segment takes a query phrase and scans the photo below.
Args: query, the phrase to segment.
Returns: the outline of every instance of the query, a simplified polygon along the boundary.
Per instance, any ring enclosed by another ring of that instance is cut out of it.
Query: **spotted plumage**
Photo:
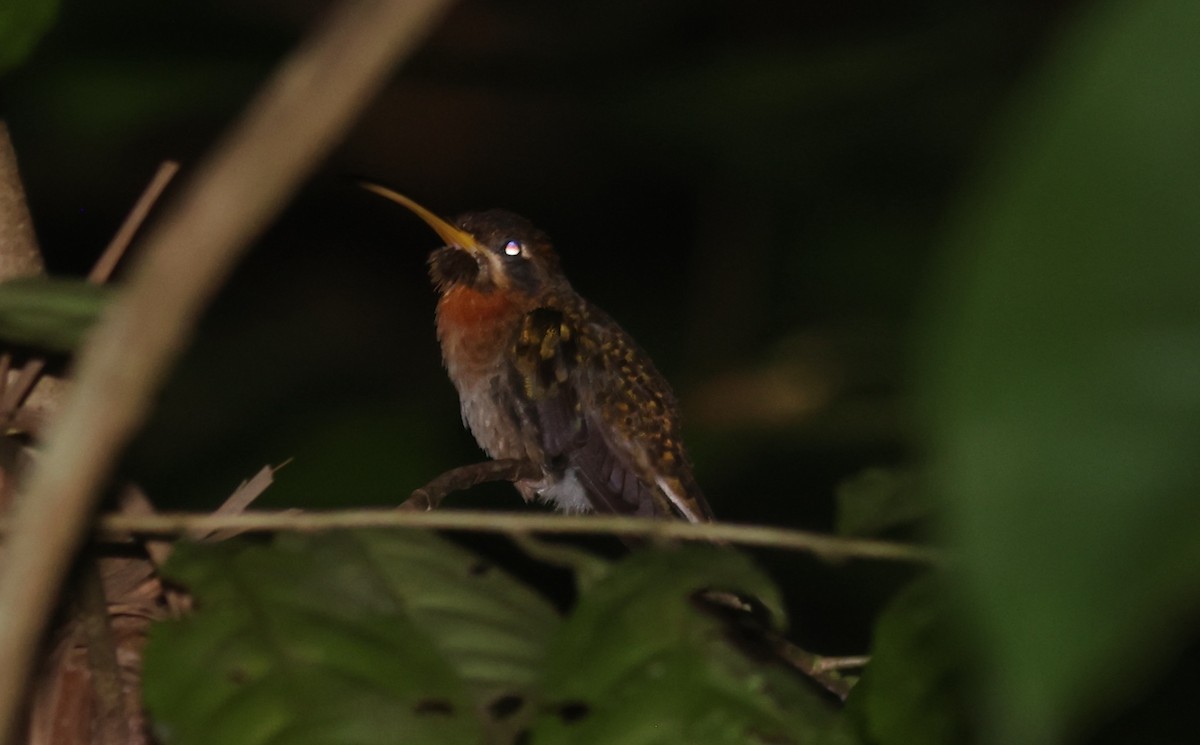
[[[541,466],[542,477],[516,483],[523,496],[545,500],[568,512],[588,511],[682,518],[696,522],[712,520],[712,514],[693,477],[680,435],[677,402],[667,383],[635,341],[606,314],[577,294],[564,276],[548,238],[522,217],[500,210],[468,214],[451,225],[402,196],[380,187],[367,187],[412,209],[436,230],[448,244],[430,255],[430,275],[439,293],[436,327],[448,373],[459,394],[464,421],[489,457],[523,459]]]

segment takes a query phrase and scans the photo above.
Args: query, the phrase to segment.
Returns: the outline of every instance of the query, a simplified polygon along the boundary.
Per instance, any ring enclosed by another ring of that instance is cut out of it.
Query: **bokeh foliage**
[[[53,23],[58,10],[58,0],[12,0],[0,6],[0,74],[18,65],[26,58]]]
[[[1069,730],[1132,691],[1189,636],[1200,608],[1200,351],[1200,139],[1200,70],[1193,43],[1200,30],[1200,6],[1186,0],[1155,1],[1110,4],[1083,19],[1007,120],[1000,142],[953,239],[938,294],[935,344],[924,364],[933,438],[931,444],[950,540],[960,560],[959,579],[989,662],[992,742],[1059,743]]]

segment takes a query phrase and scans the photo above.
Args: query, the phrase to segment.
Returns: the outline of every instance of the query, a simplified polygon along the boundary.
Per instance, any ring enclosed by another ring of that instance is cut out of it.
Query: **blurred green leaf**
[[[945,588],[934,578],[926,577],[915,581],[895,598],[876,623],[870,662],[847,702],[847,711],[859,721],[870,742],[876,745],[962,745],[969,742],[964,681],[964,644],[955,638],[954,619],[949,616],[944,599]]]
[[[708,587],[758,597],[777,623],[783,619],[778,590],[745,556],[709,548],[689,547],[670,551],[640,552],[615,565],[609,575],[586,591],[553,641],[543,686],[550,699],[543,707],[547,712],[533,724],[531,742],[540,745],[551,743],[616,743],[635,744],[795,742],[837,741],[840,723],[812,691],[797,683],[791,672],[751,659],[732,643],[721,620],[701,610],[692,596]]]
[[[30,104],[42,108],[57,138],[74,138],[79,142],[98,146],[148,131],[165,122],[197,119],[213,111],[234,107],[250,93],[251,86],[262,74],[262,63],[255,59],[232,58],[226,49],[222,54],[198,57],[184,56],[117,58],[89,58],[85,64],[59,65],[42,72],[45,87]]]
[[[49,30],[57,15],[58,7],[58,0],[5,0],[0,6],[0,75],[19,64],[25,59],[45,33]]]
[[[270,545],[232,542],[215,546],[179,546],[167,573],[193,593],[199,610],[187,619],[154,626],[146,653],[146,702],[165,743],[469,743],[483,740],[481,713],[496,695],[524,696],[541,663],[544,643],[558,619],[546,603],[498,569],[429,533],[362,532],[312,536],[281,535]]]
[[[1190,628],[1200,601],[1200,270],[1200,68],[1195,47],[1200,34],[1200,4],[1190,0],[1107,3],[1083,18],[1014,116],[990,175],[964,217],[948,256],[927,391],[932,408],[933,448],[961,580],[991,664],[989,709],[992,742],[1054,743],[1144,682]]]
[[[0,283],[0,339],[55,351],[71,351],[77,346],[99,316],[112,292],[111,288],[98,286],[82,280],[37,277],[17,279]]]
[[[865,470],[839,484],[836,491],[837,505],[837,532],[842,535],[870,537],[879,536],[891,530],[909,525],[928,516],[930,507],[917,487],[917,478],[914,472],[874,467]]]

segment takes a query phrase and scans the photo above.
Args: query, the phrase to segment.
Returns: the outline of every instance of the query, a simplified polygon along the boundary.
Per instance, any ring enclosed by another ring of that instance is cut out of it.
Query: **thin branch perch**
[[[541,476],[542,470],[531,462],[517,459],[501,459],[482,462],[454,468],[440,475],[424,486],[416,490],[398,509],[409,511],[428,511],[436,509],[447,495],[485,483],[499,481],[515,482],[524,479],[532,479]]]
[[[96,529],[101,535],[183,535],[228,530],[243,532],[321,531],[369,528],[415,528],[506,533],[599,534],[681,540],[722,541],[734,544],[808,553],[830,562],[855,559],[893,561],[935,566],[945,563],[943,555],[934,548],[891,542],[848,538],[768,526],[721,523],[694,524],[683,521],[612,515],[571,515],[512,513],[467,510],[416,512],[387,509],[358,509],[325,512],[259,511],[222,515],[203,513],[105,514],[97,518]],[[0,534],[7,534],[9,523],[0,520]]]

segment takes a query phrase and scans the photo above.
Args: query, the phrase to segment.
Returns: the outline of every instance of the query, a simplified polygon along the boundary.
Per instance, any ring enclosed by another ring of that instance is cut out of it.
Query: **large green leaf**
[[[932,446],[963,587],[991,664],[988,685],[993,742],[1053,743],[1145,680],[1193,624],[1200,598],[1200,187],[1200,4],[1192,0],[1141,0],[1091,7],[1016,112],[989,175],[966,214],[948,255],[927,392],[932,408]]]
[[[167,743],[464,743],[484,741],[484,714],[497,695],[524,696],[542,661],[543,643],[558,621],[552,610],[537,596],[480,558],[430,534],[415,532],[365,532],[312,536],[283,535],[267,546],[236,542],[214,546],[180,546],[167,571],[195,595],[198,611],[183,620],[154,627],[146,655],[145,700]]]
[[[99,316],[112,292],[111,288],[103,287],[81,280],[37,277],[17,279],[0,283],[0,339],[56,351],[69,351],[75,348]]]
[[[4,0],[0,5],[0,74],[22,62],[53,23],[58,11],[58,0]]]
[[[345,561],[348,555],[357,559],[337,571],[356,575],[368,570],[428,635],[468,683],[481,703],[488,704],[497,696],[524,695],[539,676],[544,661],[546,641],[562,621],[546,600],[484,559],[428,532],[367,532],[330,535],[305,549],[321,557],[328,553],[328,561]]]
[[[834,742],[841,731],[832,711],[789,672],[761,660],[752,660],[733,643],[722,621],[701,609],[694,597],[704,588],[719,588],[759,598],[775,620],[783,621],[778,590],[744,557],[729,551],[692,547],[667,551],[638,553],[615,565],[609,575],[584,592],[575,610],[554,639],[543,685],[549,699],[530,733],[535,745],[620,743],[627,745],[780,742]]]

